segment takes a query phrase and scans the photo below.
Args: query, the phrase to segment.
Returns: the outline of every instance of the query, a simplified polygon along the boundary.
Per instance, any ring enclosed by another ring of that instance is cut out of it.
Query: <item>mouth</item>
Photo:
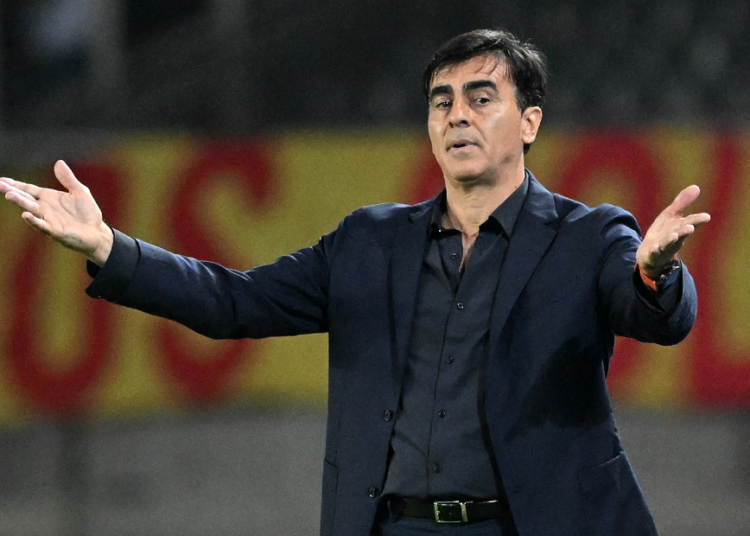
[[[458,150],[470,147],[477,147],[477,144],[469,140],[455,140],[457,141],[450,142],[447,147],[448,151],[454,150]]]

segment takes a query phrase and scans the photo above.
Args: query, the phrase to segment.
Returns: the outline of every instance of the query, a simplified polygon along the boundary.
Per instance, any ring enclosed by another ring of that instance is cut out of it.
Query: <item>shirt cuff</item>
[[[131,282],[140,259],[140,249],[135,239],[113,228],[113,245],[109,256],[102,268],[87,260],[87,272],[94,279],[86,290],[88,296],[98,299],[106,299],[110,301],[116,301],[124,293]]]

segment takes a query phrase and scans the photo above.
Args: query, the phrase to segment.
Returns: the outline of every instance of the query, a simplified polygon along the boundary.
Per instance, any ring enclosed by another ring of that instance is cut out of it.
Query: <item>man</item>
[[[61,161],[54,169],[67,194],[2,178],[0,188],[31,226],[87,256],[93,281],[88,295],[172,319],[213,338],[263,337],[328,331],[330,352],[328,423],[324,466],[321,534],[343,536],[438,534],[553,536],[656,534],[654,524],[616,433],[605,378],[616,334],[662,344],[675,344],[688,334],[696,314],[695,286],[676,253],[698,225],[709,221],[709,214],[682,215],[700,191],[688,186],[657,218],[641,242],[637,222],[622,209],[607,205],[593,209],[545,190],[524,166],[524,155],[537,136],[547,76],[541,53],[506,32],[483,30],[460,35],[441,46],[424,74],[432,148],[445,176],[445,190],[437,198],[415,206],[389,204],[358,209],[315,245],[244,273],[177,255],[109,229],[89,192]]]

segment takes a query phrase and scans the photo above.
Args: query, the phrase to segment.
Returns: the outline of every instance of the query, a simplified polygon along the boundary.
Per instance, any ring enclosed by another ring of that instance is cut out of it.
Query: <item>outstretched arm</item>
[[[706,213],[700,213],[683,216],[683,212],[695,201],[700,194],[700,189],[695,184],[681,191],[674,200],[656,219],[646,233],[643,240],[636,253],[636,259],[639,266],[645,275],[652,279],[657,279],[681,248],[686,239],[694,232],[696,228],[710,220],[710,215]]]
[[[23,210],[22,217],[30,226],[65,246],[84,255],[97,265],[103,266],[109,256],[113,241],[112,230],[103,222],[101,210],[86,186],[79,182],[65,162],[58,160],[53,168],[57,179],[67,192],[47,188],[43,188],[4,177],[0,178],[0,190],[7,199]]]

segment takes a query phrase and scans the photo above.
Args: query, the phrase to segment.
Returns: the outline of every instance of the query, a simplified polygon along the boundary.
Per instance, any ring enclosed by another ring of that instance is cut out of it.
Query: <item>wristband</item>
[[[664,269],[658,277],[654,279],[645,274],[641,267],[636,262],[636,268],[638,269],[641,279],[648,287],[656,291],[666,283],[672,274],[679,270],[681,265],[680,262],[679,257],[676,253],[672,260]]]

